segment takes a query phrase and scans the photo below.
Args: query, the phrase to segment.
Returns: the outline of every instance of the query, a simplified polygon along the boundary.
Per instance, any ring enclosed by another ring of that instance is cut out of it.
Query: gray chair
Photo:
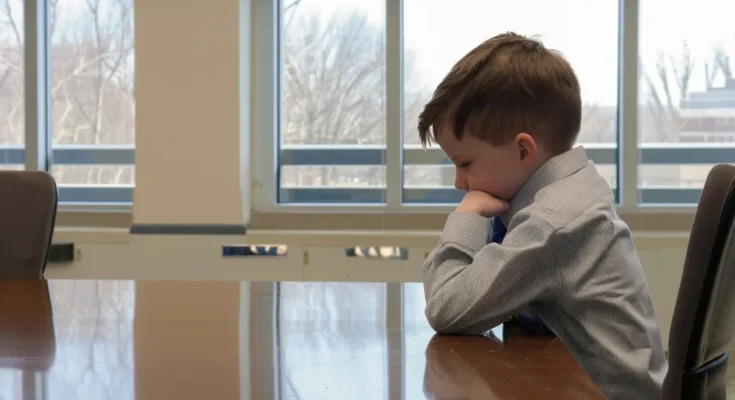
[[[33,280],[42,279],[49,253],[55,221],[57,205],[57,188],[54,180],[48,173],[37,171],[0,171],[0,280]]]
[[[712,169],[707,178],[696,213],[687,250],[682,279],[679,290],[670,332],[669,347],[669,370],[663,386],[663,399],[668,400],[726,399],[727,368],[728,354],[735,330],[735,165],[718,165]]]

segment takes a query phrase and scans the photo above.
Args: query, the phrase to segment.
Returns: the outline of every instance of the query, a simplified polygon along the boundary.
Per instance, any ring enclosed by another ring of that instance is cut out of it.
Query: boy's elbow
[[[427,321],[430,326],[436,333],[443,334],[461,333],[459,328],[460,326],[460,321],[458,317],[451,314],[445,305],[437,304],[437,302],[429,300],[426,305],[425,314]]]

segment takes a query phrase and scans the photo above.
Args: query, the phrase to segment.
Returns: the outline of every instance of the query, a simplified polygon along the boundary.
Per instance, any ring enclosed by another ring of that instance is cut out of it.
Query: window
[[[456,61],[481,42],[501,32],[512,31],[529,35],[538,35],[546,46],[561,51],[574,68],[580,81],[584,105],[581,130],[578,142],[584,145],[601,173],[613,187],[617,187],[616,160],[617,148],[618,2],[614,0],[591,2],[580,0],[535,0],[523,2],[459,0],[449,2],[440,0],[404,0],[404,121],[404,173],[403,198],[406,203],[454,203],[460,201],[463,193],[454,189],[454,167],[436,145],[424,152],[420,145],[416,127],[419,113],[434,89]],[[437,29],[437,21],[441,21],[442,29]],[[594,35],[579,34],[594,31]]]
[[[735,30],[729,17],[735,13],[735,3],[721,0],[704,0],[693,6],[687,3],[666,2],[662,0],[640,0],[640,45],[641,69],[639,85],[638,145],[640,162],[638,170],[639,200],[641,204],[679,203],[697,203],[708,172],[715,163],[735,163],[735,127],[730,122],[735,115],[735,80],[733,76],[735,48]],[[666,18],[661,17],[665,8]]]
[[[25,123],[24,82],[24,33],[23,0],[0,0],[0,170],[17,169],[24,169],[24,148],[25,138],[24,127]]]
[[[278,375],[281,397],[291,399],[308,398],[319,399],[323,398],[368,399],[380,398],[376,394],[385,393],[388,386],[386,380],[387,350],[385,316],[386,310],[386,283],[280,283],[278,299],[278,349],[280,370]]]
[[[277,140],[265,141],[258,147],[259,169],[273,177],[257,198],[256,208],[274,211],[301,209],[313,211],[319,203],[351,210],[375,210],[376,204],[380,210],[447,211],[446,204],[456,203],[462,195],[453,188],[454,169],[438,148],[421,149],[416,132],[417,116],[435,87],[456,60],[474,46],[497,33],[510,30],[539,37],[548,47],[559,50],[575,68],[582,88],[583,112],[579,141],[613,189],[621,206],[628,210],[647,205],[692,206],[698,201],[707,172],[717,163],[735,163],[735,83],[733,57],[735,53],[735,32],[726,17],[733,6],[721,0],[706,0],[706,6],[672,5],[661,0],[608,0],[592,4],[581,0],[528,1],[521,6],[506,2],[396,0],[392,1],[274,0],[268,15],[262,5],[255,24],[261,40],[257,41],[256,93],[261,97],[279,95],[275,102],[257,102],[254,116],[259,132],[275,132]],[[270,14],[280,25],[279,37],[268,18]],[[270,78],[271,68],[281,72]],[[661,18],[663,8],[672,13]]]
[[[52,101],[52,138],[54,154],[52,171],[60,187],[61,200],[72,202],[132,202],[135,122],[133,10],[133,0],[59,0],[50,4],[51,32],[51,66],[52,86],[49,90]]]
[[[283,203],[383,203],[386,172],[383,160],[383,150],[385,146],[385,46],[383,0],[352,0],[343,2],[312,0],[282,0],[280,17],[281,45],[280,125],[278,145],[279,166],[277,200]]]
[[[436,85],[456,60],[482,41],[502,31],[511,30],[538,35],[550,47],[561,50],[576,69],[583,87],[584,117],[579,142],[585,145],[600,171],[613,187],[617,188],[618,2],[611,0],[593,6],[581,0],[548,2],[537,0],[532,5],[514,6],[501,1],[485,2],[447,3],[439,0],[390,2],[379,1],[281,0],[279,8],[280,53],[278,83],[275,87],[279,94],[276,149],[277,158],[274,193],[265,193],[266,202],[277,204],[387,204],[392,207],[404,204],[455,203],[462,195],[453,188],[454,168],[437,147],[424,151],[419,145],[415,127],[418,115]],[[540,10],[537,17],[527,17],[528,6]],[[595,38],[577,32],[595,30]],[[448,29],[435,29],[439,19]]]
[[[135,93],[134,89],[133,0],[60,0],[47,2],[38,0],[0,0],[0,169],[46,169],[57,179],[60,201],[66,203],[131,203],[134,180]],[[37,82],[38,90],[28,90],[27,84],[32,81]],[[24,62],[23,56],[30,53],[39,55]],[[26,123],[28,111],[38,116]],[[34,24],[24,25],[29,20]]]

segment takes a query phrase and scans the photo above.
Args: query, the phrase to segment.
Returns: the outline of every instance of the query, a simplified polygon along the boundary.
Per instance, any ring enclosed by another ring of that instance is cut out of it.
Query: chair
[[[662,398],[666,400],[686,399],[691,400],[703,399],[712,400],[726,399],[726,376],[728,353],[735,330],[735,165],[718,165],[712,169],[706,180],[696,213],[688,245],[683,274],[679,290],[670,332],[669,347],[669,370],[664,382]]]
[[[0,280],[28,280],[43,279],[46,263],[50,248],[57,207],[57,188],[54,180],[48,173],[37,171],[0,171]]]

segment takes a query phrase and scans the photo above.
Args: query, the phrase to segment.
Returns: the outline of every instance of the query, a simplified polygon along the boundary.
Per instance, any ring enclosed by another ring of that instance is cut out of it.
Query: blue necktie
[[[551,333],[541,320],[525,313],[519,313],[518,320],[520,325],[523,330],[537,334],[547,334]],[[505,226],[499,217],[494,217],[493,222],[491,236],[491,242],[501,244],[507,231]]]
[[[505,226],[499,217],[494,217],[493,220],[491,238],[491,242],[501,244],[507,231]]]

